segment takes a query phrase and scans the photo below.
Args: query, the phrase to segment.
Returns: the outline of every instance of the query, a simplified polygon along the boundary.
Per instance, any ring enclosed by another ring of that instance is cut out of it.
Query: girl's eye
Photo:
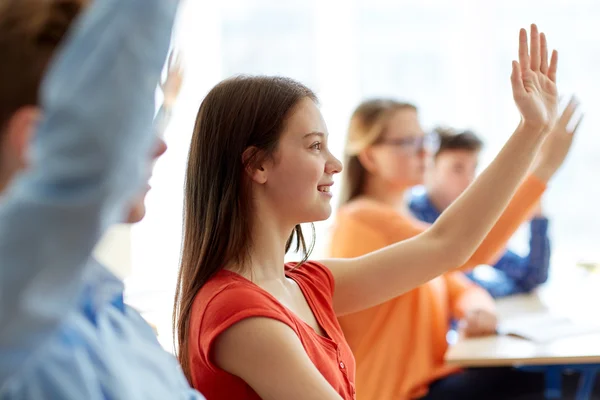
[[[312,145],[311,144],[311,149],[317,150],[321,150],[322,144],[319,142],[317,142]]]

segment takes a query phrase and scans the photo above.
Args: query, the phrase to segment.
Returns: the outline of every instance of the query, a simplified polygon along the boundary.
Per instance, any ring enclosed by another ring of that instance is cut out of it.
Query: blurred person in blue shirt
[[[169,46],[178,0],[96,0],[89,3],[83,0],[3,0],[0,6],[0,260],[0,399],[202,399],[201,395],[191,389],[174,357],[161,348],[152,330],[137,312],[123,303],[123,283],[92,258],[92,250],[109,227],[118,222],[136,222],[144,216],[144,199],[154,160],[167,149],[157,134],[164,126],[168,110],[161,110],[158,122],[154,123],[155,93]],[[181,85],[176,76],[164,88],[167,102]]]

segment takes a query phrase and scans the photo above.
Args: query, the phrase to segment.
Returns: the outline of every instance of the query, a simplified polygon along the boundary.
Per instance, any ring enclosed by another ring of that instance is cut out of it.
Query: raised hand
[[[533,173],[541,179],[547,181],[551,178],[564,162],[571,148],[575,134],[581,122],[582,118],[580,113],[576,122],[574,122],[574,118],[577,113],[579,104],[575,97],[572,97],[543,143],[534,166]]]
[[[184,76],[180,53],[176,55],[174,51],[170,53],[168,61],[168,69],[166,78],[160,85],[164,95],[164,102],[166,106],[172,106],[175,102],[180,92]]]
[[[531,126],[548,128],[553,125],[556,117],[558,100],[556,81],[558,54],[555,49],[552,53],[550,62],[548,62],[548,49],[545,34],[539,33],[536,25],[532,23],[530,48],[528,48],[528,41],[526,29],[520,29],[519,42],[519,62],[513,60],[511,80],[514,100],[521,114],[523,123]]]

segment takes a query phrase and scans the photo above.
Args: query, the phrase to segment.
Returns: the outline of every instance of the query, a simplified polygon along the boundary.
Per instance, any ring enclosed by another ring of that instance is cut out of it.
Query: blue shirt
[[[530,224],[530,251],[528,257],[521,257],[508,249],[494,266],[492,273],[485,274],[483,271],[476,269],[466,274],[471,280],[483,287],[495,298],[507,296],[513,294],[529,292],[547,280],[550,261],[551,246],[548,236],[548,220],[544,218],[533,218]],[[410,202],[410,209],[416,217],[425,222],[432,223],[442,214],[435,208],[426,193],[421,195],[413,196]]]
[[[75,400],[106,399],[202,399],[201,395],[190,388],[174,357],[161,348],[151,329],[135,311],[123,303],[123,283],[91,258],[92,251],[105,231],[125,216],[131,199],[139,192],[147,175],[151,151],[156,139],[153,127],[154,95],[168,48],[178,0],[93,0],[89,9],[76,24],[63,49],[49,71],[41,91],[42,120],[33,138],[30,167],[14,179],[0,200],[0,399],[71,399]]]

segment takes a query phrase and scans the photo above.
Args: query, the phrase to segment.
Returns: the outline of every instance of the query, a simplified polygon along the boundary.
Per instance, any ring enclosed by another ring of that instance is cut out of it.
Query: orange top
[[[357,362],[357,391],[359,400],[405,399],[418,398],[426,394],[429,383],[458,370],[444,364],[444,356],[447,349],[446,337],[451,317],[460,318],[469,305],[493,306],[492,299],[486,292],[469,281],[462,273],[456,271],[437,278],[412,291],[380,305],[339,318],[340,323]],[[412,237],[424,231],[429,226],[417,220],[400,214],[394,209],[371,200],[361,199],[347,203],[340,210],[333,228],[330,252],[332,257],[356,257]],[[531,175],[521,186],[502,216],[464,268],[471,268],[484,263],[492,264],[521,223],[528,218],[531,210],[545,190],[545,184]]]
[[[355,400],[355,364],[353,355],[344,337],[333,308],[334,279],[330,271],[324,266],[315,262],[308,262],[293,270],[294,264],[286,264],[286,275],[295,281],[301,289],[314,315],[327,337],[320,336],[315,330],[284,306],[265,290],[238,274],[225,270],[220,271],[204,285],[195,298],[192,308],[189,345],[192,385],[210,400],[260,400],[258,394],[241,379],[217,367],[213,362],[211,352],[216,338],[227,329],[243,319],[255,317],[267,317],[283,322],[291,328],[299,337],[307,354],[322,374],[344,400]]]

